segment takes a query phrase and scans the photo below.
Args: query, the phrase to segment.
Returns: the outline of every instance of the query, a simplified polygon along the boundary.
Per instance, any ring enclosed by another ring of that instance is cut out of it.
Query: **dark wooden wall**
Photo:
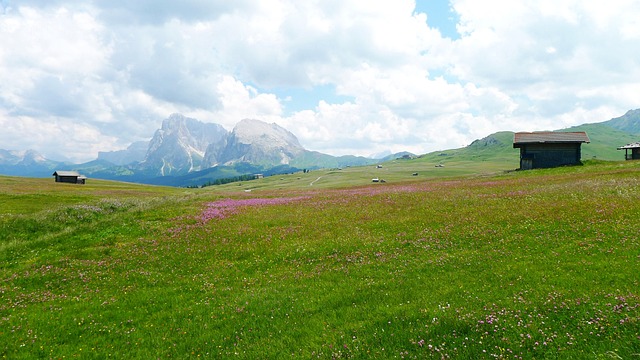
[[[552,144],[546,143],[544,144],[523,144],[520,150],[520,169],[525,169],[548,168],[569,165],[573,165],[580,164],[581,156],[581,143],[559,144]]]
[[[78,181],[78,180],[77,176],[56,176],[56,182],[73,183],[77,183]]]

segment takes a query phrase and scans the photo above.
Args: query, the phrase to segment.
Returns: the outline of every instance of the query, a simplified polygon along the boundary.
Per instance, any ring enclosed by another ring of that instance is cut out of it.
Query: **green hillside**
[[[640,141],[640,133],[634,133],[640,126],[640,110],[628,112],[624,117],[605,122],[593,124],[586,124],[557,131],[585,131],[592,142],[582,145],[582,160],[596,159],[600,160],[617,161],[624,159],[624,152],[617,150],[620,146],[630,143]],[[440,160],[444,163],[452,159],[462,160],[471,162],[475,161],[502,164],[502,167],[519,166],[519,150],[513,148],[513,132],[498,132],[476,141],[464,148],[431,153],[423,156],[434,161]]]
[[[624,115],[620,117],[611,119],[611,120],[600,123],[605,125],[624,132],[637,135],[640,135],[640,108],[635,110],[630,110]]]
[[[498,132],[481,139],[476,140],[469,145],[463,148],[435,152],[422,156],[425,158],[444,164],[457,161],[474,162],[505,163],[503,166],[513,167],[517,167],[519,163],[519,150],[513,148],[513,132]]]
[[[422,181],[426,179],[444,179],[462,176],[483,176],[515,170],[519,165],[518,152],[513,153],[513,149],[482,149],[477,151],[465,148],[450,151],[433,153],[412,159],[397,159],[374,165],[314,170],[307,173],[297,172],[298,173],[277,175],[254,180],[215,186],[215,190],[226,191],[242,190],[246,191],[286,189],[329,189],[371,185],[384,186],[388,184],[407,183]],[[379,180],[374,184],[373,179]],[[488,147],[493,148],[493,144]]]
[[[617,150],[618,147],[632,142],[639,141],[639,136],[625,131],[613,128],[606,123],[598,123],[582,125],[565,129],[558,131],[585,131],[588,135],[591,141],[589,144],[582,144],[582,160],[588,160],[595,159],[602,160],[615,161],[624,160],[624,152]],[[486,138],[479,140],[464,148],[456,151],[455,153],[464,158],[507,162],[515,157],[516,159],[515,167],[518,167],[519,149],[513,149],[513,132],[500,132],[491,135]],[[626,124],[633,124],[629,122]]]
[[[639,141],[639,137],[623,131],[612,128],[602,123],[598,124],[590,124],[578,126],[567,129],[567,131],[586,131],[592,143],[582,145],[582,160],[590,159],[609,160],[613,161],[624,160],[624,151],[617,150],[617,148],[629,143]]]
[[[320,169],[305,173],[279,175],[258,180],[224,185],[221,189],[241,189],[245,190],[303,188],[315,187],[326,188],[367,185],[374,179],[383,179],[387,182],[417,181],[422,179],[447,178],[457,176],[483,176],[511,171],[519,168],[519,149],[513,149],[513,132],[499,132],[477,140],[463,148],[438,151],[419,156],[413,159],[397,159],[378,164],[353,167],[337,167],[330,169]],[[592,143],[582,145],[582,160],[591,160],[619,161],[624,159],[624,152],[617,150],[618,146],[637,141],[637,136],[613,128],[604,123],[583,125],[562,130],[560,131],[586,131]]]
[[[631,358],[640,353],[640,281],[639,244],[635,215],[640,211],[640,162],[589,162],[584,166],[455,177],[466,160],[453,152],[433,157],[448,159],[444,168],[428,158],[391,162],[380,168],[371,166],[328,174],[334,187],[290,187],[246,193],[242,186],[183,189],[99,181],[84,185],[54,183],[51,179],[0,178],[0,357],[12,359],[56,358],[208,358],[225,359],[318,358],[322,359],[451,358]],[[483,148],[503,143],[507,133],[473,144],[479,165]],[[359,185],[357,175],[386,174],[393,182]],[[404,174],[424,165],[418,176]]]
[[[599,123],[581,125],[557,131],[586,131],[592,143],[582,145],[582,160],[596,159],[600,160],[617,161],[624,159],[624,152],[617,150],[620,146],[630,143],[640,141],[640,109],[627,112],[624,116]],[[440,161],[444,164],[452,159],[469,162],[477,161],[498,164],[502,164],[502,168],[519,167],[519,149],[513,149],[513,132],[498,132],[476,141],[464,148],[431,153],[422,156],[433,161]],[[491,166],[494,170],[496,167]]]
[[[113,194],[113,200],[120,201],[142,201],[146,199],[162,198],[168,196],[186,196],[192,193],[190,190],[167,187],[152,186],[139,184],[93,179],[89,179],[85,185],[81,185],[62,183],[55,183],[53,179],[13,177],[0,175],[0,220],[5,220],[12,217],[27,214],[31,215],[40,213],[53,212],[57,209],[95,203],[101,201],[108,201]],[[6,227],[7,223],[1,223]]]
[[[306,151],[291,162],[291,166],[302,169],[304,168],[308,169],[331,168],[350,166],[361,166],[375,163],[375,160],[362,157],[346,155],[348,156],[340,156],[336,157],[314,151]]]

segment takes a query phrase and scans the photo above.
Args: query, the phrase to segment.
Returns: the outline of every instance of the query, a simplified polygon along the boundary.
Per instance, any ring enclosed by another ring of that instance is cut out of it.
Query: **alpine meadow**
[[[640,163],[587,160],[583,166],[527,171],[500,171],[464,176],[418,159],[392,162],[382,168],[362,167],[294,174],[197,189],[174,188],[91,180],[85,185],[55,183],[49,179],[0,177],[0,227],[0,354],[6,359],[123,358],[300,358],[304,359],[371,358],[634,358],[640,355],[640,245],[637,216],[640,211]],[[383,171],[391,181],[373,184],[365,172]],[[416,177],[407,169],[422,169]]]
[[[0,0],[0,360],[209,360],[359,360],[414,359],[493,360],[640,360],[640,0],[315,0]]]

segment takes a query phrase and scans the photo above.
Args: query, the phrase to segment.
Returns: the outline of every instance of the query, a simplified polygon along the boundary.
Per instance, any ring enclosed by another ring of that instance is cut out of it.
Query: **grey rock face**
[[[161,129],[157,130],[149,144],[148,150],[145,159],[141,164],[144,169],[156,171],[160,175],[180,174],[200,170],[205,153],[209,144],[220,142],[228,133],[220,124],[205,123],[179,114],[173,114],[168,119],[164,120]]]
[[[266,165],[274,165],[289,164],[291,160],[305,152],[295,135],[276,124],[269,124],[258,120],[244,119],[237,124],[231,133],[227,138],[225,146],[209,149],[218,151],[215,157],[220,164],[231,164],[239,162],[248,162],[253,164]]]

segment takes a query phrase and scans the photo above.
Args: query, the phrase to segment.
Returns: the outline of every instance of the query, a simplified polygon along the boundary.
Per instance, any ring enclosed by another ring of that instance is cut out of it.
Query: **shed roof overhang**
[[[622,146],[617,148],[617,150],[630,149],[640,148],[640,142],[635,142],[637,143],[633,143]]]
[[[514,134],[514,139],[513,148],[520,148],[528,144],[573,144],[590,143],[590,140],[586,132],[519,132]]]
[[[54,176],[80,176],[79,172],[75,171],[56,171],[51,175]]]

